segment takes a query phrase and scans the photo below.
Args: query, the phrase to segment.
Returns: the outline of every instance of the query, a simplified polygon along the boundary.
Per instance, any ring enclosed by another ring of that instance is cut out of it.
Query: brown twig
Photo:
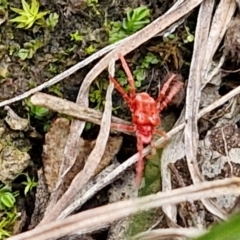
[[[35,93],[30,99],[31,103],[35,105],[44,107],[56,112],[70,116],[74,117],[80,120],[93,123],[99,125],[101,124],[102,117],[103,113],[94,109],[84,107],[73,102],[57,97],[48,94],[42,93]],[[119,118],[112,116],[111,121],[112,119],[112,123],[115,123],[127,125],[131,125],[131,123],[123,120]],[[113,125],[112,129],[116,131],[120,129],[116,128],[115,130],[114,125]],[[133,134],[126,131],[120,131],[129,134]]]

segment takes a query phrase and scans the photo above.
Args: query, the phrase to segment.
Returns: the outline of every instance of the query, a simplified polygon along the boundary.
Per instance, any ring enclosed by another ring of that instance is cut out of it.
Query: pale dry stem
[[[199,109],[201,97],[201,90],[207,82],[205,79],[209,74],[210,68],[212,65],[213,57],[227,29],[228,25],[231,20],[236,8],[236,2],[233,0],[222,0],[217,7],[212,21],[212,13],[215,5],[215,1],[212,0],[208,1],[204,1],[200,8],[195,35],[194,50],[190,68],[189,78],[188,82],[186,100],[185,118],[186,124],[184,132],[184,137],[186,153],[186,157],[189,171],[194,184],[203,181],[197,164],[198,134],[197,116]],[[226,213],[219,209],[211,202],[207,200],[202,200],[204,206],[212,213],[225,220]]]
[[[96,140],[96,143],[94,148],[88,157],[86,162],[82,171],[76,175],[68,189],[64,194],[58,201],[46,214],[40,224],[43,224],[55,220],[71,201],[76,193],[87,183],[94,174],[94,173],[97,168],[98,164],[99,164],[104,153],[108,138],[110,132],[111,120],[112,106],[112,102],[111,97],[113,89],[113,85],[111,82],[107,90],[105,107],[101,122],[99,134]]]
[[[133,214],[140,211],[145,211],[154,208],[162,206],[166,204],[176,204],[183,201],[192,201],[205,198],[211,198],[219,196],[224,192],[226,194],[240,194],[240,178],[233,177],[235,178],[228,178],[221,180],[217,180],[209,182],[204,182],[178,189],[175,189],[169,192],[161,192],[140,198],[127,200],[107,205],[82,212],[69,217],[60,221],[51,222],[40,226],[30,231],[8,238],[10,240],[33,240],[31,239],[45,240],[51,237],[58,238],[65,235],[76,232],[83,234],[100,229],[115,221]]]
[[[133,237],[132,240],[159,240],[163,239],[164,240],[169,239],[184,238],[190,238],[190,239],[199,237],[199,236],[204,234],[208,231],[202,229],[194,228],[169,228],[165,229],[157,229],[141,233]]]

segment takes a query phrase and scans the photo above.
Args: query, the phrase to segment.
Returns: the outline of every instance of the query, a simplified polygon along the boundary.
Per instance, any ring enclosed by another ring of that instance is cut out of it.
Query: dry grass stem
[[[197,160],[198,136],[197,115],[200,104],[202,84],[200,83],[205,82],[203,77],[207,76],[207,72],[212,64],[212,59],[224,35],[228,25],[235,11],[236,5],[235,1],[231,0],[222,0],[217,7],[211,27],[210,26],[212,17],[212,13],[215,1],[211,0],[212,1],[204,1],[200,8],[195,35],[194,50],[190,69],[189,80],[187,89],[185,118],[186,124],[184,133],[186,156],[189,172],[194,183],[202,181],[202,178],[198,167]],[[225,214],[212,203],[208,201],[203,200],[204,206],[212,213],[223,219],[225,218]]]
[[[65,218],[75,211],[82,207],[83,204],[97,193],[106,186],[110,184],[109,183],[108,181],[101,181],[106,178],[105,176],[109,175],[109,174],[120,165],[118,164],[120,163],[116,162],[106,168],[101,172],[94,178],[90,180],[84,188],[74,197],[75,199],[60,215],[58,218],[59,219],[63,219]]]
[[[235,178],[228,178],[221,180],[217,180],[209,182],[203,182],[179,189],[175,189],[169,192],[162,192],[144,197],[135,199],[132,199],[115,203],[96,208],[79,213],[60,221],[51,222],[40,226],[32,230],[9,238],[9,240],[30,240],[35,239],[42,240],[46,240],[52,237],[57,238],[71,233],[78,232],[85,233],[100,229],[111,223],[124,217],[126,217],[140,211],[145,211],[154,208],[162,206],[166,204],[175,204],[184,201],[192,201],[205,198],[210,198],[220,196],[224,191],[224,194],[240,194],[240,178],[233,177]]]
[[[83,170],[78,174],[76,175],[68,189],[62,197],[58,201],[55,206],[52,207],[47,213],[41,223],[42,224],[55,220],[71,201],[76,193],[80,191],[80,190],[90,179],[93,175],[104,153],[110,131],[111,122],[112,102],[111,97],[113,89],[113,85],[111,82],[107,90],[105,107],[100,127],[100,131],[98,136],[96,140],[96,143],[94,148],[88,157],[87,161],[84,166]]]
[[[145,232],[137,235],[132,238],[132,240],[159,240],[163,239],[182,238],[195,238],[206,233],[207,231],[195,228],[169,228],[167,229],[157,229]]]

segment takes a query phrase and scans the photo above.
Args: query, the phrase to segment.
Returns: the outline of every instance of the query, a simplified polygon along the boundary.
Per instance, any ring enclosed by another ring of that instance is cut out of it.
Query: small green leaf
[[[22,9],[14,8],[15,7],[10,7],[11,10],[19,14],[20,15],[27,15]],[[10,19],[10,21],[11,21],[11,20]]]
[[[169,34],[168,37],[170,39],[174,39],[175,38],[175,34]]]
[[[147,7],[141,6],[143,7],[140,7],[135,10],[136,12],[137,18],[138,20],[142,20],[142,19],[150,17],[150,11]]]
[[[231,217],[226,221],[222,222],[222,223],[214,225],[210,231],[206,234],[198,238],[195,239],[198,240],[239,240],[240,238],[239,224],[240,220],[240,214],[238,213]]]
[[[32,14],[31,13],[30,6],[28,4],[25,0],[20,1],[22,2],[23,11],[26,13]],[[33,0],[33,1],[34,1],[35,0]]]
[[[17,17],[13,19],[10,20],[10,22],[20,22],[25,23],[27,20],[28,19],[24,16],[21,16]]]
[[[39,8],[39,2],[35,0],[32,0],[31,9],[32,14],[35,16],[38,14]]]
[[[23,28],[28,29],[32,27],[34,23],[44,26],[45,22],[43,18],[45,15],[49,13],[49,11],[47,11],[39,12],[39,2],[36,0],[32,0],[31,4],[31,8],[29,5],[25,0],[22,0],[22,8],[24,9],[13,8],[9,8],[13,11],[21,15],[13,19],[10,19],[10,22],[19,22],[21,23],[16,26],[19,28]],[[44,21],[39,21],[42,20]]]
[[[189,42],[193,42],[194,40],[194,36],[192,35],[188,35],[187,38],[188,43]]]
[[[5,194],[1,194],[0,199],[1,203],[8,208],[9,208],[13,207],[16,200],[15,199],[13,195],[11,194],[13,193],[7,192],[3,193]]]
[[[23,60],[27,59],[29,54],[29,50],[27,49],[20,49],[18,53],[19,58],[22,60]]]

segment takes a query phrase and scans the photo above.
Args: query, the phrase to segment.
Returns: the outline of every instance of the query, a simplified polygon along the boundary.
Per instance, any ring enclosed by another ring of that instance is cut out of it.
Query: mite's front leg
[[[141,137],[138,137],[137,135],[137,148],[139,155],[138,161],[136,165],[136,186],[138,187],[140,184],[142,179],[144,167],[143,152],[143,143]]]

